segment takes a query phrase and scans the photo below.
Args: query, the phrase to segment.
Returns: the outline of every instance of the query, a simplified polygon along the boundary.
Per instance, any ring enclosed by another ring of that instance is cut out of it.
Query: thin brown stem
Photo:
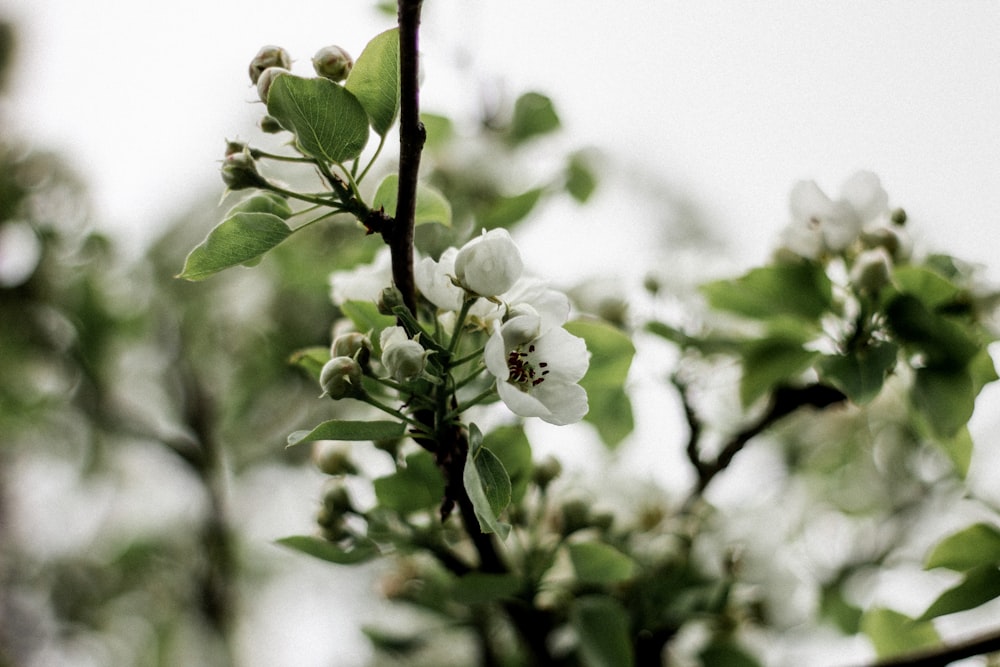
[[[422,0],[399,0],[398,11],[400,54],[400,142],[399,177],[395,220],[387,239],[391,249],[393,281],[403,296],[404,303],[412,313],[416,313],[415,284],[413,274],[413,236],[417,186],[420,159],[426,135],[424,127],[419,118],[418,53],[418,38]]]

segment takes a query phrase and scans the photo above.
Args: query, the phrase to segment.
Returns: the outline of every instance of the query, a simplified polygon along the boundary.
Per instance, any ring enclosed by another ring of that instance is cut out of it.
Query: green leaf
[[[282,219],[271,213],[250,213],[238,212],[221,223],[210,232],[204,241],[192,250],[186,259],[183,270],[177,277],[193,281],[202,280],[224,269],[246,263],[260,257],[286,239],[293,232]]]
[[[225,216],[227,218],[231,217],[237,213],[270,213],[284,220],[288,219],[293,212],[285,197],[273,192],[258,192],[233,206]]]
[[[499,227],[508,227],[518,222],[524,218],[532,211],[539,201],[545,188],[535,188],[517,195],[497,198],[491,201],[489,208],[477,213],[477,219],[481,227],[488,230]]]
[[[748,406],[771,391],[778,385],[801,373],[808,368],[819,355],[818,352],[803,348],[801,341],[781,338],[765,338],[758,340],[750,341],[744,346],[742,362],[743,368],[740,387],[740,395],[743,405]]]
[[[913,386],[911,390],[911,400],[914,406],[925,418],[936,436],[947,438],[955,437],[961,428],[965,426],[973,413],[975,400],[973,382],[969,373],[964,369],[952,370],[932,368],[919,368],[916,372]]]
[[[893,284],[898,285],[901,292],[915,295],[923,303],[932,308],[944,304],[952,302],[962,290],[938,272],[917,265],[902,265],[895,268],[893,272]]]
[[[289,359],[289,363],[304,370],[318,382],[324,365],[330,358],[330,348],[325,346],[316,346],[299,350],[293,353]]]
[[[473,505],[483,533],[497,533],[504,540],[510,531],[510,526],[497,520],[499,515],[511,501],[511,481],[500,459],[492,452],[480,444],[484,440],[476,425],[470,424],[470,446],[463,473],[463,483]]]
[[[391,315],[385,315],[379,312],[377,304],[365,301],[348,301],[340,306],[341,313],[352,321],[357,330],[368,335],[371,339],[376,355],[380,355],[379,342],[379,337],[382,330],[396,325],[396,318]]]
[[[325,162],[340,164],[359,156],[369,137],[369,125],[367,113],[356,97],[343,87],[323,77],[304,78],[289,74],[283,74],[274,79],[268,94],[267,112],[276,119],[283,128],[296,134],[296,146],[304,154]]]
[[[630,621],[625,609],[614,599],[604,596],[586,596],[575,599],[570,610],[570,622],[579,640],[582,663],[585,667],[630,667],[634,665],[634,657],[631,639]]]
[[[925,563],[925,569],[941,567],[961,572],[965,572],[985,565],[1000,566],[1000,529],[994,525],[983,523],[977,523],[945,538],[933,548]]]
[[[398,29],[393,28],[378,35],[368,43],[356,61],[344,85],[359,101],[370,121],[372,127],[378,135],[384,137],[392,126],[399,111],[400,102],[399,81],[399,42]]]
[[[591,354],[590,365],[587,373],[580,383],[587,392],[590,409],[584,420],[594,425],[606,446],[613,448],[622,442],[634,429],[634,421],[630,398],[623,388],[635,353],[634,344],[627,334],[605,322],[597,320],[573,320],[564,326],[569,332],[584,339]]]
[[[635,562],[629,557],[608,544],[597,542],[580,542],[569,544],[567,548],[570,559],[579,580],[584,583],[603,584],[619,583],[630,579],[634,576],[636,569]]]
[[[375,479],[374,486],[377,499],[383,507],[406,514],[435,507],[441,502],[444,492],[444,480],[431,454],[425,451],[418,451],[406,457],[406,465],[390,475]]]
[[[952,463],[960,477],[964,479],[967,475],[971,461],[974,445],[969,429],[963,426],[959,428],[955,435],[948,437],[940,437],[935,439],[935,444],[942,449]]]
[[[878,395],[888,374],[894,369],[897,361],[898,347],[891,343],[877,343],[847,355],[825,356],[819,364],[821,378],[838,388],[855,404],[862,405],[869,402]]]
[[[322,440],[364,441],[388,440],[402,437],[405,433],[405,424],[394,421],[366,421],[330,420],[320,424],[310,431],[298,431],[288,436],[288,447],[304,443]]]
[[[415,213],[415,224],[437,223],[447,227],[451,227],[452,217],[452,212],[450,204],[443,194],[431,186],[419,182],[418,186]],[[390,174],[384,178],[378,187],[374,196],[372,204],[373,209],[383,208],[388,215],[395,216],[396,212],[398,189],[398,174]]]
[[[754,269],[739,278],[708,283],[700,288],[713,308],[730,312],[754,319],[767,319],[782,316],[791,316],[815,321],[832,307],[832,285],[822,266],[815,263],[803,262],[777,264]]]
[[[424,112],[420,114],[421,122],[424,124],[426,136],[425,148],[431,150],[439,148],[448,144],[454,136],[454,126],[451,120],[447,117],[442,115]]]
[[[503,599],[515,598],[522,588],[522,582],[516,575],[508,573],[502,574],[494,574],[478,572],[473,572],[458,578],[452,591],[452,598],[459,603],[468,604],[481,604]]]
[[[965,577],[958,585],[945,591],[935,600],[918,620],[925,621],[941,616],[975,608],[1000,596],[1000,569],[994,564],[977,567],[966,572]]]
[[[278,544],[320,559],[332,563],[348,565],[366,562],[380,555],[379,551],[375,543],[369,540],[360,540],[349,549],[345,549],[330,541],[314,536],[291,536],[277,540]]]
[[[511,484],[511,502],[518,502],[522,499],[530,481],[534,468],[530,443],[524,432],[523,425],[499,427],[485,436],[483,444],[499,458],[509,476]]]
[[[916,621],[898,612],[882,608],[876,608],[866,612],[861,621],[861,630],[872,642],[879,659],[929,648],[940,645],[940,639],[932,624],[926,621]]]
[[[823,617],[833,622],[839,630],[845,634],[852,635],[859,632],[861,619],[863,614],[861,609],[848,601],[844,596],[842,582],[838,581],[824,586],[821,592],[820,605],[820,612]]]
[[[730,639],[718,639],[708,644],[701,652],[699,656],[702,667],[760,667],[760,663],[734,641]]]
[[[523,93],[516,101],[508,137],[512,144],[518,144],[535,137],[550,133],[560,127],[560,121],[551,99],[544,95],[534,92]]]
[[[565,170],[565,188],[572,198],[580,203],[585,203],[597,188],[598,180],[586,157],[578,152],[570,156]]]
[[[919,298],[910,294],[901,294],[889,300],[885,308],[887,322],[892,331],[904,345],[924,355],[927,367],[950,369],[963,368],[980,352],[980,346],[970,335],[969,327],[962,324],[958,320],[935,312]]]

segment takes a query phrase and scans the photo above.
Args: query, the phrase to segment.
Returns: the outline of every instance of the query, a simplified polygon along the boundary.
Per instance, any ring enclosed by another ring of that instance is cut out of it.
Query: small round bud
[[[393,309],[397,307],[405,306],[405,302],[402,294],[400,290],[394,286],[390,286],[383,289],[380,294],[377,303],[379,313],[386,315],[394,315]]]
[[[257,170],[256,164],[249,151],[244,148],[244,150],[226,156],[221,169],[222,179],[230,190],[236,190],[252,188],[266,187],[267,183]]]
[[[288,70],[291,66],[291,58],[287,51],[281,47],[270,45],[266,45],[261,48],[251,62],[249,66],[249,76],[252,83],[256,85],[263,72],[269,68],[274,67],[279,67]]]
[[[892,261],[886,249],[879,247],[859,253],[850,272],[850,281],[859,291],[874,294],[891,281]]]
[[[372,349],[372,344],[370,339],[363,334],[356,332],[350,332],[338,336],[333,342],[331,346],[331,357],[348,357],[357,361],[359,365],[364,366],[368,363]]]
[[[335,357],[328,361],[321,370],[320,382],[325,394],[336,400],[348,397],[357,397],[364,394],[364,389],[362,383],[362,372],[358,362],[351,358],[345,357]]]
[[[406,382],[414,380],[421,376],[425,368],[428,353],[418,341],[409,339],[406,334],[405,330],[398,326],[388,328],[383,330],[380,339],[382,350],[382,364],[393,379],[399,382]]]
[[[533,481],[542,490],[546,489],[550,484],[554,480],[560,476],[562,472],[562,466],[558,459],[552,456],[548,456],[542,461],[535,465],[533,472]]]
[[[260,100],[266,104],[268,100],[268,95],[270,88],[274,81],[279,75],[286,74],[290,74],[289,70],[281,67],[270,67],[262,72],[257,82],[257,89]]]
[[[349,75],[354,63],[349,54],[342,47],[331,45],[321,49],[313,56],[312,61],[315,72],[320,76],[336,82],[343,81]]]
[[[260,129],[264,132],[270,134],[276,134],[285,130],[284,129],[275,118],[269,115],[264,115],[259,122]]]
[[[898,208],[893,210],[891,214],[891,219],[892,223],[896,225],[901,226],[905,225],[907,219],[907,215],[904,209]]]
[[[590,526],[590,505],[586,502],[580,499],[571,499],[564,502],[561,508],[561,531],[563,535],[567,535]]]
[[[352,475],[357,474],[358,470],[351,459],[348,450],[342,447],[317,448],[314,458],[317,468],[325,474],[338,476],[345,475]]]

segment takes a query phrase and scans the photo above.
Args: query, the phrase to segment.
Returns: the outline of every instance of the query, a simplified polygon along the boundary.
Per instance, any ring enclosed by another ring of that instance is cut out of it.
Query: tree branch
[[[966,658],[1000,651],[1000,630],[996,630],[990,633],[984,634],[959,643],[917,652],[894,658],[879,661],[871,667],[941,667]]]
[[[415,314],[415,287],[413,275],[413,237],[417,182],[421,153],[426,137],[425,130],[419,118],[418,59],[418,38],[422,0],[398,0],[398,15],[400,54],[400,144],[399,177],[395,221],[387,240],[391,249],[393,281],[403,296],[404,304]]]

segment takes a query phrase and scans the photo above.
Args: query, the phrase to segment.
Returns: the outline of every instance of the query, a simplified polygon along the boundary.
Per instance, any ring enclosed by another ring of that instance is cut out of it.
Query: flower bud
[[[325,474],[338,476],[345,475],[355,475],[358,471],[350,457],[349,451],[343,447],[328,447],[321,449],[317,449],[315,453],[314,458],[317,468]]]
[[[336,337],[331,346],[331,357],[348,357],[357,361],[359,365],[364,366],[369,362],[372,345],[371,340],[363,334],[356,332],[349,332]]]
[[[320,378],[320,382],[325,394],[336,400],[348,397],[357,397],[364,394],[364,389],[362,385],[362,372],[359,363],[350,357],[343,356],[333,358],[322,367]]]
[[[224,157],[228,157],[235,154],[249,151],[248,145],[244,142],[231,140],[227,140]]]
[[[288,70],[291,66],[291,60],[290,56],[286,50],[280,47],[272,45],[266,45],[261,48],[249,65],[249,74],[251,82],[256,85],[263,72],[269,68],[274,67],[278,67]]]
[[[320,76],[336,82],[342,81],[349,75],[354,63],[349,54],[342,47],[331,45],[321,49],[313,56],[312,61],[315,72]]]
[[[229,154],[227,145],[227,154],[223,162],[221,170],[222,179],[230,190],[236,190],[259,187],[266,187],[267,183],[257,170],[256,164],[246,147],[241,151]]]
[[[264,115],[259,122],[260,129],[264,132],[270,134],[276,134],[285,130],[284,129],[275,118],[269,115]]]
[[[533,482],[543,490],[547,488],[552,481],[560,476],[562,472],[562,466],[558,459],[552,456],[548,456],[543,460],[535,465],[533,472]]]
[[[481,296],[496,296],[509,290],[521,275],[523,264],[518,248],[506,230],[499,228],[488,231],[466,243],[458,252],[455,259],[455,270],[458,281],[468,291]]]
[[[280,75],[291,73],[287,69],[279,67],[270,67],[262,72],[257,82],[257,87],[258,95],[261,101],[267,104],[269,90],[275,79]]]
[[[879,247],[859,253],[850,272],[850,281],[860,292],[876,293],[890,282],[892,268],[892,260],[884,247]]]
[[[398,326],[388,328],[383,330],[380,339],[382,350],[382,363],[392,378],[399,382],[407,382],[417,379],[423,372],[426,365],[426,360],[429,353],[416,341],[408,338],[404,329]]]
[[[384,315],[394,315],[393,309],[401,306],[405,306],[405,302],[402,294],[400,290],[394,286],[390,286],[383,289],[380,294],[377,303],[378,312]]]

